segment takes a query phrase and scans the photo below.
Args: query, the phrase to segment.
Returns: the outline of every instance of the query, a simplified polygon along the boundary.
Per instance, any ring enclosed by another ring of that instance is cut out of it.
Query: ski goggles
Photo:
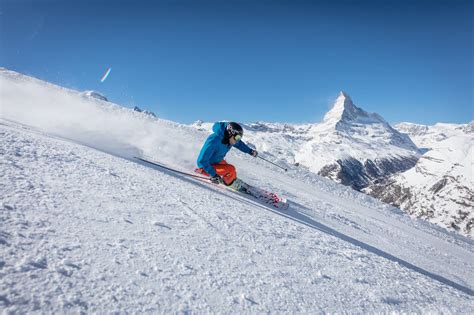
[[[242,136],[243,135],[237,134],[233,136],[235,137],[234,138],[237,142],[241,140]]]

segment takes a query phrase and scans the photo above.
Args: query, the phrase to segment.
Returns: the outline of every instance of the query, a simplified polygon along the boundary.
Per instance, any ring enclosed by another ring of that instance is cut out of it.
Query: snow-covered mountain
[[[330,111],[326,114],[322,123],[298,125],[259,122],[245,125],[246,132],[245,139],[254,145],[259,150],[285,164],[302,166],[315,173],[356,189],[360,190],[393,174],[409,169],[415,165],[421,154],[416,146],[407,135],[400,133],[389,125],[380,115],[373,113],[368,113],[354,105],[350,97],[342,91]],[[198,128],[210,130],[212,124],[199,122],[193,125]]]
[[[368,113],[354,105],[350,97],[342,91],[333,107],[325,116],[323,122],[312,126],[308,132],[311,139],[298,149],[295,159],[301,164],[306,166],[314,172],[359,190],[379,180],[395,173],[409,169],[415,164],[419,157],[418,150],[409,137],[392,128],[381,116],[375,113]]]
[[[426,152],[419,160],[415,167],[399,174],[380,184],[369,188],[368,192],[375,197],[399,207],[412,215],[423,218],[445,227],[457,230],[463,234],[474,238],[474,182],[473,178],[474,166],[474,121],[467,124],[437,124],[433,126],[429,126],[406,123],[402,123],[396,126],[397,129],[409,135],[417,145]]]
[[[473,313],[474,242],[469,239],[421,220],[412,219],[398,209],[300,168],[292,168],[286,174],[262,161],[232,150],[227,160],[237,167],[240,177],[253,185],[283,194],[291,203],[289,211],[279,211],[235,193],[138,162],[133,156],[148,156],[184,171],[192,171],[201,144],[209,132],[156,118],[101,100],[85,98],[78,92],[63,88],[0,68],[0,307],[4,313],[353,313],[438,313]],[[288,126],[291,136],[283,137],[285,141],[304,141],[304,126]]]
[[[454,137],[461,136],[474,133],[474,120],[467,124],[456,124],[438,123],[432,126],[423,125],[405,122],[395,125],[395,128],[402,133],[407,134],[419,148],[425,151],[430,150],[437,147],[440,142],[449,138]]]

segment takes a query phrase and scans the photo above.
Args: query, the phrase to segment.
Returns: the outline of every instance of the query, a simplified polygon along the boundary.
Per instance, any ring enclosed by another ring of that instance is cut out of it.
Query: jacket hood
[[[225,135],[225,133],[226,127],[228,123],[226,122],[217,122],[213,125],[212,130],[213,132],[220,136],[224,137]]]

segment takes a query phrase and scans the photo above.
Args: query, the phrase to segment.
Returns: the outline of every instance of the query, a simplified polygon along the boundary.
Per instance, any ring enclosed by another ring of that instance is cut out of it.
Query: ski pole
[[[257,157],[258,157],[263,160],[276,166],[282,169],[283,169],[286,173],[287,169],[277,164],[262,157],[258,155]]]

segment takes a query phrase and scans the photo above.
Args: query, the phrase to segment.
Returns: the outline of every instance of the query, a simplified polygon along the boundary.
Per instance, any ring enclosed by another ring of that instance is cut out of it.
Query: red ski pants
[[[226,185],[230,185],[237,177],[236,170],[234,166],[230,164],[229,164],[224,160],[223,160],[218,163],[212,165],[218,175],[220,175],[223,179]],[[207,176],[211,176],[202,168],[200,168],[196,170],[196,171]]]

